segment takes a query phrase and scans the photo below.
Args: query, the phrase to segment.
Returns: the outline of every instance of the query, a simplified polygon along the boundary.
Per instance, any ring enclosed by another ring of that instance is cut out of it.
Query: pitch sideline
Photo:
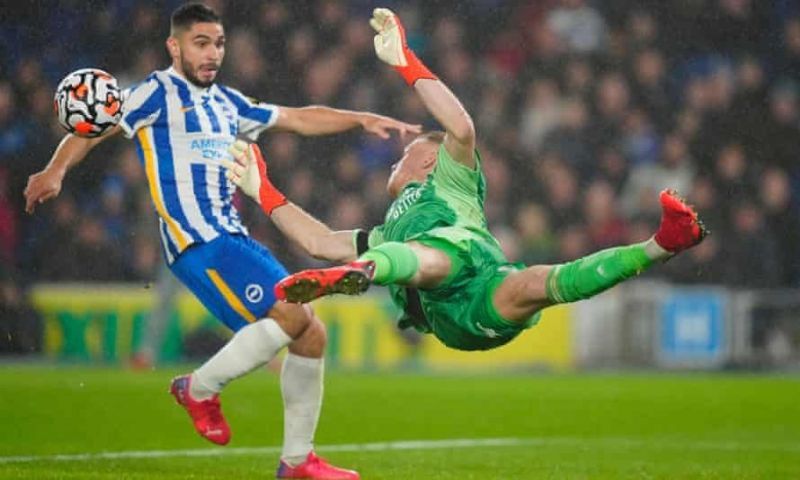
[[[539,438],[505,438],[420,440],[322,445],[317,448],[320,452],[369,452],[449,449],[510,446],[509,447],[563,445],[579,447],[590,445],[628,448],[647,447],[676,448],[694,450],[771,450],[800,453],[800,444],[757,444],[734,442],[717,442],[709,441],[685,442],[674,440],[612,437],[607,438],[546,437]],[[243,455],[263,455],[280,453],[280,446],[264,447],[207,448],[201,449],[127,451],[44,455],[0,456],[0,464],[43,462],[47,461],[64,462],[74,462],[94,460],[141,459],[154,458],[191,457],[205,457]]]

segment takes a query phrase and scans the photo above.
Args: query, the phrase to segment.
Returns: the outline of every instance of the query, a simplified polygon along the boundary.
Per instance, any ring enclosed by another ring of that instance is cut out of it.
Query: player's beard
[[[216,78],[216,76],[208,81],[204,81],[199,78],[194,72],[201,67],[196,67],[188,61],[181,55],[181,64],[184,76],[191,83],[201,88],[207,88],[211,86]]]

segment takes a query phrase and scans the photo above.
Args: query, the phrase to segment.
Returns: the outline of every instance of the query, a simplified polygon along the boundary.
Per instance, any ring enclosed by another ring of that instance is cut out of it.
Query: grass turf
[[[725,479],[800,478],[800,380],[792,376],[632,374],[468,376],[464,375],[355,374],[333,373],[327,377],[324,410],[317,437],[320,452],[335,463],[359,469],[364,479],[556,479],[681,478]],[[169,479],[272,478],[278,453],[224,454],[225,449],[212,446],[195,434],[186,416],[166,392],[169,380],[177,371],[133,372],[114,369],[61,368],[26,366],[1,366],[0,375],[0,478],[55,479]],[[281,401],[276,374],[255,373],[228,386],[222,402],[234,433],[230,447],[280,446],[282,432]],[[388,451],[325,451],[325,445],[426,439],[473,439],[517,437],[530,440],[525,445]],[[219,456],[8,462],[1,457],[123,451],[199,449],[221,450]]]

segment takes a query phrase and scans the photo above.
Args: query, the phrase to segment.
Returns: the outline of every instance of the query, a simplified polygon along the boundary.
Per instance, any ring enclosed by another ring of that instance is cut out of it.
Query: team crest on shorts
[[[247,300],[251,303],[258,303],[263,299],[264,293],[263,289],[260,285],[256,284],[248,284],[245,290],[245,296]]]

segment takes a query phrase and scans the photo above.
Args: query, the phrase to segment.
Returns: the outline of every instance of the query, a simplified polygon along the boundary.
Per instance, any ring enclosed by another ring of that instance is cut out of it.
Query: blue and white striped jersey
[[[254,140],[260,133],[274,124],[278,116],[278,106],[253,101],[234,89],[216,84],[204,89],[190,83],[173,69],[153,72],[146,80],[131,90],[123,105],[120,125],[128,138],[134,138],[140,159],[144,165],[152,199],[159,217],[160,231],[167,261],[171,264],[180,253],[194,243],[210,241],[223,233],[247,233],[232,202],[235,186],[226,177],[220,161],[228,155],[227,148],[238,136]]]

